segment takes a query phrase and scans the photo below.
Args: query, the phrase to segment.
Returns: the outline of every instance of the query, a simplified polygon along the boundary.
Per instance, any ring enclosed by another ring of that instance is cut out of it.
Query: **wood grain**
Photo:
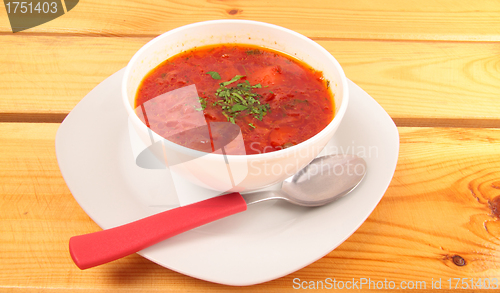
[[[178,0],[162,1],[158,0],[152,1],[120,0],[106,1],[90,0],[80,2],[73,10],[57,19],[18,34],[70,34],[103,36],[154,36],[183,25],[206,20],[236,18],[263,21],[286,27],[313,38],[416,40],[491,41],[499,41],[498,27],[500,26],[500,2],[488,0],[440,0],[404,1],[392,0],[370,1],[361,0],[351,1],[325,1],[319,0],[295,1],[275,0],[271,2],[264,0],[248,1],[222,0],[200,0],[184,1]],[[4,9],[0,9],[0,32],[10,33],[11,29]]]
[[[497,155],[500,150],[500,129],[487,130],[448,128],[400,128],[401,145],[398,167],[387,193],[369,218],[349,240],[321,260],[297,273],[308,275],[304,279],[320,280],[329,277],[345,280],[362,277],[383,280],[415,281],[420,280],[427,281],[428,289],[432,280],[455,278],[494,278],[500,271],[499,231],[500,225],[499,202],[500,196],[500,160]]]
[[[67,114],[89,91],[106,78],[126,65],[128,61],[139,48],[149,40],[145,38],[118,38],[114,39],[102,38],[56,37],[33,37],[16,35],[14,36],[2,36],[3,41],[9,44],[5,49],[0,51],[0,73],[3,77],[0,82],[1,93],[0,106],[0,113],[24,113],[33,114],[37,113],[60,114]]]
[[[335,56],[343,67],[348,77],[360,86],[379,102],[396,122],[403,126],[429,126],[500,127],[500,99],[499,43],[452,43],[365,41],[339,40],[340,41],[317,41]],[[17,35],[0,37],[10,45],[0,50],[0,89],[0,122],[59,122],[89,91],[106,78],[125,66],[134,53],[151,38],[103,38],[64,36],[66,37]],[[47,118],[39,115],[48,114]]]
[[[238,291],[259,292],[288,292],[293,290],[294,280],[320,281],[330,278],[346,282],[353,279],[369,278],[373,281],[425,281],[429,290],[431,280],[454,278],[498,278],[500,269],[500,129],[420,128],[399,128],[401,143],[398,167],[389,189],[375,210],[363,225],[343,244],[323,258],[308,266],[283,278],[256,286],[240,288],[228,287],[194,279],[161,267],[137,255],[133,255],[106,265],[81,272],[71,261],[67,247],[70,236],[99,230],[73,199],[59,171],[54,150],[54,139],[59,124],[25,123],[0,123],[0,209],[0,268],[0,292],[16,288],[20,292],[43,292],[78,289],[95,292],[137,291],[180,292],[234,292]],[[465,261],[460,267],[460,257]]]
[[[403,280],[425,288],[419,292],[431,292],[432,282],[442,279],[442,292],[470,292],[470,290],[449,290],[447,279],[452,278],[500,278],[500,86],[500,2],[492,0],[422,0],[284,1],[193,0],[189,1],[85,0],[60,18],[13,35],[4,7],[0,10],[0,188],[0,292],[57,292],[74,290],[97,292],[291,292],[296,282],[306,281],[307,288],[317,288],[327,277],[344,283],[368,277],[373,282],[394,281],[398,287]],[[88,92],[107,77],[124,67],[138,49],[157,35],[186,24],[213,19],[250,19],[280,25],[308,36],[330,51],[342,65],[348,77],[370,94],[390,115],[399,127],[401,144],[397,170],[389,188],[380,203],[364,224],[339,247],[311,265],[280,279],[250,287],[234,288],[197,280],[157,265],[136,254],[100,267],[81,272],[72,262],[68,250],[68,241],[71,236],[100,230],[98,226],[87,216],[73,198],[60,173],[55,155],[54,141],[59,123]]]

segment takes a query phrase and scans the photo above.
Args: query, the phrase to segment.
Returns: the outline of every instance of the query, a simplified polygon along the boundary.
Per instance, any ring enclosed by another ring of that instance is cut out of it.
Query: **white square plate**
[[[349,81],[350,99],[347,111],[338,131],[321,154],[350,153],[363,157],[367,163],[367,174],[363,182],[349,195],[331,204],[316,208],[306,208],[292,205],[286,202],[268,202],[249,206],[247,211],[203,226],[174,237],[139,252],[142,256],[167,268],[203,280],[230,285],[250,285],[269,281],[289,274],[306,266],[323,257],[347,239],[367,218],[385,193],[395,171],[399,149],[399,137],[397,129],[392,120],[379,104],[353,82]],[[145,217],[172,207],[169,196],[174,190],[174,185],[166,170],[147,170],[137,166],[129,143],[126,112],[121,100],[120,85],[123,73],[122,69],[96,87],[77,105],[60,126],[56,138],[56,154],[63,177],[76,200],[88,215],[104,230]]]

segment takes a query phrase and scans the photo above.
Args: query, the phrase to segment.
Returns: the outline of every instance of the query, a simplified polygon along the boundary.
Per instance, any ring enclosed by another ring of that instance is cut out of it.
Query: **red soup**
[[[329,82],[323,76],[322,72],[316,71],[303,62],[277,51],[255,46],[227,44],[223,45],[199,47],[181,53],[168,59],[150,72],[141,83],[136,98],[136,111],[139,116],[153,131],[166,138],[182,145],[203,151],[214,150],[214,143],[198,132],[200,123],[211,126],[211,122],[228,122],[240,129],[246,154],[255,154],[276,151],[298,144],[314,136],[326,127],[333,120],[335,108],[333,95],[329,89]],[[179,138],[179,130],[193,130],[187,139],[172,139],[174,134]],[[188,100],[191,91],[195,91],[196,103]],[[168,93],[179,93],[172,96]],[[148,107],[143,106],[149,103]],[[164,99],[154,99],[160,97]]]

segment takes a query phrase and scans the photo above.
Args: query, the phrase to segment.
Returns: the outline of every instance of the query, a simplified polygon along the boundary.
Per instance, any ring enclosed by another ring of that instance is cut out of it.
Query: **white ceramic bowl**
[[[129,126],[133,145],[142,144],[144,148],[152,144],[151,139],[163,142],[163,153],[156,153],[157,157],[166,155],[168,166],[173,159],[185,162],[170,167],[170,171],[176,172],[194,183],[206,188],[221,191],[250,191],[266,187],[284,180],[305,166],[316,157],[335,133],[345,113],[349,98],[347,80],[341,66],[329,52],[312,40],[298,33],[278,26],[260,22],[244,20],[214,20],[187,25],[162,34],[145,45],[133,56],[125,71],[122,86],[122,94],[126,108],[129,114]],[[133,107],[137,90],[145,75],[168,58],[193,47],[215,44],[226,44],[233,43],[257,45],[284,52],[303,61],[315,69],[323,72],[325,78],[330,81],[330,86],[335,98],[335,117],[328,126],[315,136],[290,148],[268,153],[249,155],[235,155],[207,154],[180,146],[165,140],[146,126],[135,113]]]

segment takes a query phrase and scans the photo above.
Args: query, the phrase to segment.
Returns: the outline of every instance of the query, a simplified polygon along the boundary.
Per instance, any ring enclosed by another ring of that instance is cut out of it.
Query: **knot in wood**
[[[454,255],[452,258],[454,264],[458,266],[462,266],[466,265],[466,262],[464,258],[458,255]]]
[[[232,9],[228,11],[228,14],[233,15],[237,15],[235,14],[241,13],[241,10],[237,9]]]
[[[496,197],[492,199],[492,200],[488,202],[491,210],[493,214],[494,215],[498,218],[500,218],[500,196],[496,196]]]

